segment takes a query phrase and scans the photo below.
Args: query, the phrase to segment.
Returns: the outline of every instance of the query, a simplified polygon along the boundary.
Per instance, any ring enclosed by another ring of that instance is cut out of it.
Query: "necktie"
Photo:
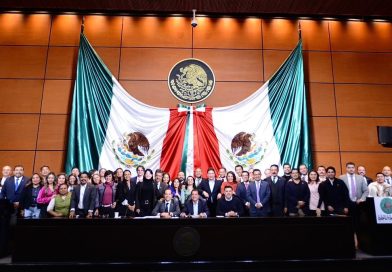
[[[351,191],[351,197],[352,199],[356,199],[356,189],[354,177],[351,175],[350,175]]]
[[[273,179],[274,184],[276,184],[277,180],[275,176]]]
[[[390,178],[387,178],[386,180],[387,184],[391,184],[391,182]]]
[[[246,191],[248,189],[248,185],[250,184],[246,183],[245,182]]]
[[[16,178],[15,185],[15,193],[18,189],[19,183],[19,178]]]
[[[169,211],[169,203],[166,203],[165,206],[165,212],[168,213]]]
[[[260,186],[260,181],[257,181],[256,184],[256,189],[257,203],[260,203],[260,198],[259,194]]]

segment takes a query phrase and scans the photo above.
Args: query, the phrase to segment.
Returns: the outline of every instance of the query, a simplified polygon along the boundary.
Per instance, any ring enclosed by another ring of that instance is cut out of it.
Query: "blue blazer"
[[[11,203],[15,202],[19,202],[21,198],[21,194],[27,182],[27,177],[23,176],[20,178],[22,178],[16,191],[15,190],[15,178],[16,177],[12,176],[5,180],[2,190],[1,189],[0,199],[8,199]]]
[[[218,180],[215,180],[213,191],[211,192],[208,179],[203,181],[202,181],[199,186],[199,188],[201,191],[205,191],[209,194],[209,198],[207,200],[208,203],[212,203],[217,204],[217,196],[220,192],[222,181]]]
[[[237,186],[236,195],[237,196],[240,198],[244,205],[245,205],[246,202],[248,202],[247,191],[249,190],[249,185],[252,183],[249,183],[248,188],[248,190],[246,188],[245,184],[242,182]]]
[[[261,181],[260,184],[260,188],[258,193],[256,189],[256,183],[252,181],[249,185],[247,195],[248,200],[250,203],[250,211],[251,215],[253,214],[260,213],[265,216],[267,216],[270,211],[270,204],[271,190],[269,184],[265,181]],[[258,209],[254,206],[257,202],[257,192],[259,195],[260,201],[263,206],[261,209]]]
[[[205,200],[204,200],[200,198],[198,202],[198,210],[199,214],[202,213],[206,213],[208,218],[210,215],[210,213],[207,205]],[[187,215],[194,215],[193,212],[193,203],[191,199],[190,200],[185,202],[183,212]]]

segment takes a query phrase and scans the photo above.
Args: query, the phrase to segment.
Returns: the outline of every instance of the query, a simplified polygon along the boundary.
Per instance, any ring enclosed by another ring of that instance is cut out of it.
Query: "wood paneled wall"
[[[203,59],[214,69],[217,81],[215,92],[205,102],[212,106],[229,105],[240,101],[256,90],[274,73],[297,43],[297,20],[249,18],[198,18],[199,26],[192,30],[189,18],[175,17],[165,18],[91,15],[85,17],[85,34],[111,71],[130,94],[144,102],[158,107],[174,107],[177,102],[169,92],[166,80],[170,68],[180,59],[192,57]],[[315,164],[333,165],[341,172],[346,161],[352,161],[366,166],[371,176],[385,165],[392,165],[392,150],[378,145],[376,125],[392,125],[392,22],[329,21],[301,20],[302,34],[304,45],[304,63],[310,110]],[[0,165],[21,163],[25,166],[27,174],[38,170],[42,164],[48,164],[56,172],[63,169],[67,145],[67,132],[76,66],[80,28],[82,17],[77,15],[23,14],[0,14],[0,124]]]

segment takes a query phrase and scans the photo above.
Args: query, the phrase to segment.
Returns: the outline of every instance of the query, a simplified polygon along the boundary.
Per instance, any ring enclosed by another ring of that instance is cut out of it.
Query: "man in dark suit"
[[[209,216],[210,215],[208,207],[206,201],[200,198],[199,192],[197,189],[193,189],[191,194],[191,198],[190,200],[185,202],[183,212],[181,213],[181,217],[191,216],[196,217],[205,218]]]
[[[285,192],[285,187],[286,183],[285,179],[282,178],[278,176],[279,169],[279,165],[273,164],[275,165],[271,165],[270,170],[271,176],[265,179],[266,182],[270,185],[271,191],[271,197],[270,201],[271,205],[271,215],[274,216],[283,216],[284,214]]]
[[[250,204],[250,216],[255,217],[263,217],[268,216],[271,210],[270,208],[270,204],[271,190],[269,184],[265,181],[261,181],[261,171],[258,169],[254,169],[253,174],[255,181],[250,184],[247,193],[247,198]]]
[[[82,172],[79,176],[80,184],[75,186],[72,195],[71,200],[70,213],[69,218],[74,218],[76,214],[81,218],[92,218],[94,210],[97,191],[96,187],[88,182],[90,178],[90,174],[87,172]]]
[[[136,184],[143,181],[144,174],[145,172],[145,168],[143,166],[139,165],[138,167],[137,165],[136,172],[137,170],[137,174],[136,176],[131,178],[131,183],[136,186]]]
[[[155,172],[155,180],[154,187],[156,191],[157,200],[163,200],[164,196],[164,193],[168,186],[167,184],[163,182],[163,173],[161,169],[157,169]]]
[[[215,170],[213,168],[209,168],[207,172],[207,174],[208,180],[202,181],[199,186],[200,191],[202,192],[202,196],[206,199],[207,199],[207,205],[210,211],[211,216],[216,216],[217,199],[221,197],[220,190],[222,183],[222,181],[220,181],[216,180]]]
[[[13,204],[14,208],[14,209],[18,210],[21,194],[27,182],[27,177],[24,176],[24,167],[20,165],[18,165],[14,167],[14,175],[7,178],[4,183],[3,187],[0,194],[0,199],[6,199],[11,203]]]
[[[243,216],[244,213],[243,204],[240,199],[236,196],[233,196],[233,189],[230,185],[226,185],[224,189],[224,196],[219,199],[218,201],[217,208],[217,213],[216,211],[217,216],[234,217],[238,217]]]
[[[284,175],[281,177],[284,178],[287,183],[291,178],[292,167],[291,166],[289,163],[285,163],[284,165],[283,163],[283,169]]]
[[[335,178],[336,172],[335,168],[330,166],[326,171],[327,176],[327,180],[321,183],[319,186],[320,199],[324,202],[325,208],[328,214],[348,215],[350,203],[349,192],[348,188],[342,180]]]
[[[204,180],[202,176],[202,169],[200,168],[196,168],[195,171],[195,187],[198,188],[201,182]]]
[[[173,198],[172,194],[171,189],[166,189],[164,193],[164,200],[162,201],[158,201],[155,207],[152,212],[152,216],[154,216],[158,215],[163,218],[168,218],[177,217],[180,215],[180,211],[179,202],[177,198]]]
[[[237,187],[236,194],[241,200],[244,206],[244,214],[245,216],[249,216],[249,213],[250,203],[248,200],[247,194],[249,187],[250,184],[249,179],[249,172],[247,171],[242,171],[241,175],[241,179],[242,181]]]

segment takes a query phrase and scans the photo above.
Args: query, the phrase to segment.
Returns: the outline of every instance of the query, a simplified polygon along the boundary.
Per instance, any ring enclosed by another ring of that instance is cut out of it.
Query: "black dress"
[[[124,179],[124,181],[118,183],[116,192],[117,194],[116,198],[117,202],[116,206],[120,216],[128,216],[133,217],[136,215],[130,210],[129,210],[128,206],[122,204],[126,199],[128,203],[128,205],[134,206],[135,204],[135,195],[136,193],[135,188],[136,184],[135,186],[131,181],[129,187],[127,183]]]
[[[144,177],[143,182],[139,182],[136,187],[136,209],[140,209],[140,213],[139,216],[150,216],[153,209],[155,205],[156,197],[156,192],[154,187],[154,183],[153,179],[145,179]]]

